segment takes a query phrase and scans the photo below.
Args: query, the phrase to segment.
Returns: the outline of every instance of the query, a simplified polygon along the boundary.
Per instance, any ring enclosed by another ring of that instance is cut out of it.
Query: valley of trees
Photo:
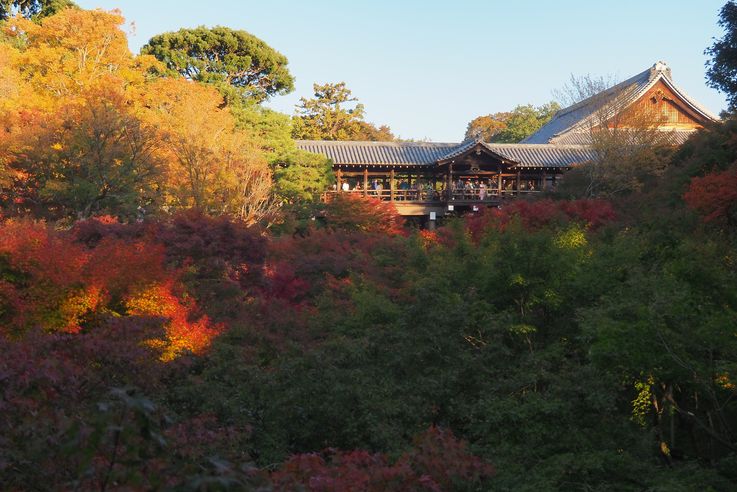
[[[737,488],[737,124],[731,112],[678,148],[632,154],[593,188],[574,179],[561,193],[444,221],[436,231],[419,230],[405,224],[389,203],[343,195],[323,204],[318,196],[332,181],[330,161],[298,150],[292,138],[392,139],[391,130],[364,122],[363,109],[343,83],[315,85],[315,99],[303,99],[294,118],[264,108],[261,103],[293,88],[286,57],[243,30],[196,28],[155,36],[137,56],[129,52],[119,12],[85,11],[54,0],[0,2],[0,269],[0,489],[5,490],[514,491],[728,491]],[[492,115],[468,128],[515,139],[555,111],[522,105],[506,116]],[[720,20],[727,34],[712,45],[710,72],[729,77],[737,70],[737,57],[727,47],[737,32],[734,1],[726,4]],[[734,97],[721,78],[710,74],[710,81]],[[623,176],[631,186],[612,189]],[[634,164],[648,160],[643,173]]]

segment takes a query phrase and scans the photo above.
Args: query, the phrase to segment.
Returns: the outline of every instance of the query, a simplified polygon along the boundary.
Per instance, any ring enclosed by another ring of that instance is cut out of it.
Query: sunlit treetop
[[[130,84],[142,83],[151,70],[160,63],[150,56],[133,56],[128,47],[126,35],[121,26],[125,21],[118,11],[107,12],[100,10],[89,11],[77,9],[66,9],[37,23],[18,17],[10,19],[1,27],[14,52],[12,57],[21,79],[33,89],[36,101],[48,100],[67,101],[93,86],[111,84],[111,78]],[[162,66],[158,71],[164,72]]]
[[[384,125],[377,127],[371,123],[364,121],[365,108],[346,86],[345,82],[337,83],[313,84],[314,98],[302,98],[296,108],[296,114],[293,120],[293,137],[299,139],[332,140],[352,140],[389,141],[394,140],[394,136],[388,126]]]
[[[273,95],[289,93],[294,90],[294,80],[287,67],[288,61],[286,57],[255,36],[245,31],[221,27],[207,28],[202,26],[194,29],[184,29],[155,36],[142,48],[142,53],[152,55],[165,64],[167,68],[189,79],[237,89],[241,96],[260,102]]]

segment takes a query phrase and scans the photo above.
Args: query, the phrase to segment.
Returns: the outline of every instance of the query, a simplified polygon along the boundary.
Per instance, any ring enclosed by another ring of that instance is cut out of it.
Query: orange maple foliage
[[[138,206],[151,206],[158,202],[159,179],[164,163],[155,153],[159,144],[155,129],[142,121],[123,87],[114,85],[93,87],[66,103],[60,103],[57,111],[47,113],[39,110],[20,110],[10,132],[15,133],[15,142],[9,151],[8,160],[15,172],[15,185],[11,191],[18,214],[30,211],[35,215],[50,218],[68,217],[85,218],[93,214],[114,212],[121,216],[134,217]]]
[[[105,237],[92,249],[73,241],[72,237],[54,230],[40,222],[6,221],[0,225],[0,319],[5,335],[19,334],[31,328],[40,327],[47,331],[72,333],[93,328],[105,319],[118,316],[136,316],[163,319],[166,339],[151,341],[162,350],[162,359],[170,360],[184,351],[199,353],[206,349],[221,329],[205,316],[195,316],[198,310],[194,301],[188,297],[179,277],[179,272],[165,268],[163,247],[143,239],[129,240]]]
[[[195,353],[202,353],[209,345],[212,339],[222,331],[222,325],[214,325],[205,314],[194,321],[190,321],[193,309],[193,303],[188,303],[175,293],[177,287],[172,280],[161,283],[152,284],[132,293],[125,300],[126,311],[131,315],[148,316],[159,316],[167,319],[165,340],[151,340],[152,345],[162,348],[162,360],[171,360],[184,351]]]

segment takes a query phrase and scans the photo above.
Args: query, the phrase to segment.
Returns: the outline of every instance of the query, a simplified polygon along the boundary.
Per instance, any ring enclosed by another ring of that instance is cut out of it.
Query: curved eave
[[[506,164],[514,166],[519,164],[519,162],[508,157],[500,154],[489,146],[491,145],[479,140],[469,142],[469,144],[462,144],[460,148],[455,150],[447,155],[438,160],[436,164],[439,166],[445,165],[457,159],[465,156],[474,152],[483,152],[487,155],[499,161],[503,164]]]
[[[385,162],[370,162],[366,163],[346,162],[333,162],[333,166],[346,167],[358,167],[362,168],[367,167],[384,167],[407,168],[424,168],[431,169],[435,167],[436,163],[407,163]]]
[[[681,89],[675,86],[675,84],[667,77],[662,77],[662,79],[671,91],[675,94],[693,111],[708,121],[718,121],[719,117],[710,112],[708,109],[698,104],[695,100],[690,97]]]

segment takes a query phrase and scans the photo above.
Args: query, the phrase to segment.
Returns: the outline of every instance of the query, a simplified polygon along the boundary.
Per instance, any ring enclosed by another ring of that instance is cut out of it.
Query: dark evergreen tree
[[[77,8],[76,4],[70,0],[0,0],[0,20],[4,20],[18,13],[27,18],[34,19],[40,19],[52,15],[65,8],[71,7]]]
[[[236,94],[260,102],[273,95],[290,93],[294,88],[294,80],[287,67],[287,58],[260,39],[245,31],[232,29],[220,26],[212,28],[200,27],[165,33],[155,36],[142,48],[142,53],[152,55],[164,63],[170,69],[189,79],[219,85],[227,96],[233,97],[226,91],[236,89]]]
[[[715,40],[714,44],[704,52],[712,58],[707,63],[707,81],[708,85],[727,94],[730,110],[737,108],[737,3],[731,0],[721,8],[718,24],[726,30],[722,39]]]

